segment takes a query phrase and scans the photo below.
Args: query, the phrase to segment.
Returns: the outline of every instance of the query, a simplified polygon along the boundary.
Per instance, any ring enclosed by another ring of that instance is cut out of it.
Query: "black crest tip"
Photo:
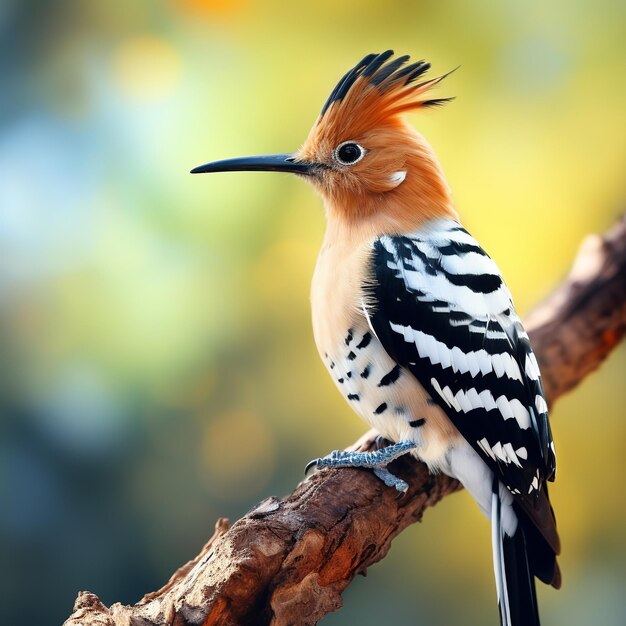
[[[379,54],[372,53],[365,56],[360,62],[344,75],[333,90],[322,108],[321,115],[323,116],[331,105],[335,102],[343,100],[354,83],[360,75],[371,78],[394,53],[391,49]]]
[[[406,65],[410,58],[407,54],[391,60],[395,52],[390,49],[380,53],[372,53],[367,55],[341,78],[329,96],[322,109],[320,117],[324,115],[333,103],[343,101],[359,77],[367,79],[370,84],[378,87],[381,93],[399,86],[407,86],[422,77],[431,67],[430,63],[422,60]],[[454,99],[452,98],[439,98],[424,101],[421,106],[428,107],[439,106]],[[423,87],[427,85],[434,86],[459,68],[458,67],[440,77],[422,82],[415,87]]]
[[[322,108],[321,115],[325,113],[332,103],[336,101],[341,101],[345,96],[350,88],[354,83],[357,77],[362,73],[363,69],[369,66],[370,62],[374,60],[378,55],[372,53],[367,55],[355,66],[342,77],[333,90]]]
[[[411,58],[407,55],[404,55],[393,60],[382,67],[372,76],[371,81],[374,85],[380,85],[406,63]]]
[[[439,98],[431,99],[424,101],[421,105],[422,107],[433,108],[445,105],[449,102],[455,100],[455,97],[447,97],[445,98]]]

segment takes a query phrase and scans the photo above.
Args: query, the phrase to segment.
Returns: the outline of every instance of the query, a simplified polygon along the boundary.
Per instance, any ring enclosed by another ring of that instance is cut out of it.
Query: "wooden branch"
[[[591,372],[598,368],[611,351],[621,340],[626,329],[626,214],[604,236],[590,235],[583,240],[569,275],[547,300],[533,310],[526,318],[525,325],[529,333],[541,367],[543,383],[549,402],[572,389]]]
[[[408,494],[400,500],[367,470],[351,469],[318,471],[298,486],[292,494],[280,499],[271,496],[230,527],[227,519],[218,519],[214,534],[197,557],[175,572],[165,587],[147,595],[134,606],[115,604],[107,609],[93,593],[80,592],[66,626],[246,625],[265,624],[276,626],[316,624],[325,614],[341,607],[341,593],[353,578],[386,555],[394,538],[409,525],[421,519],[426,508],[434,505],[443,497],[460,489],[458,482],[443,475],[431,476],[424,465],[407,456],[395,462],[392,470],[411,485]],[[528,316],[527,326],[542,369],[548,402],[552,403],[597,368],[622,337],[626,328],[626,221],[623,217],[605,236],[589,236],[582,244],[571,273],[552,295]],[[352,447],[368,450],[375,435],[371,430]]]

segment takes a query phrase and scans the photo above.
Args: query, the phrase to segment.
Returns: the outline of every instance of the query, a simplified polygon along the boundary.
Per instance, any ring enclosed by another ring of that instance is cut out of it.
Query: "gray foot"
[[[394,475],[385,468],[374,468],[373,473],[389,487],[395,488],[398,492],[398,499],[408,491],[408,485],[405,481]]]
[[[392,474],[385,468],[390,462],[403,455],[416,447],[415,443],[408,441],[403,441],[372,452],[334,451],[325,457],[313,460],[305,467],[305,474],[313,465],[318,469],[326,467],[360,467],[373,469],[375,475],[388,486],[393,487],[403,495],[408,488],[407,483]]]

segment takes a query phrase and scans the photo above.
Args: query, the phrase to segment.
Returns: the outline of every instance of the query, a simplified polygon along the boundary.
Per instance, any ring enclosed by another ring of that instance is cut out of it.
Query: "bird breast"
[[[360,245],[326,242],[320,252],[313,279],[311,294],[314,336],[319,353],[336,386],[356,413],[385,437],[393,441],[415,441],[419,446],[418,456],[434,469],[440,469],[445,463],[445,456],[452,442],[460,436],[445,414],[432,400],[414,376],[395,362],[387,353],[370,326],[363,305],[363,286],[367,280],[371,244]]]

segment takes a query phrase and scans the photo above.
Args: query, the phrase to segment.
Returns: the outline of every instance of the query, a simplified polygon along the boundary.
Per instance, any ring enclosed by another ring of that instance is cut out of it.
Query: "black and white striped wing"
[[[391,357],[411,371],[446,413],[462,434],[514,494],[525,500],[536,498],[544,480],[554,478],[555,456],[538,366],[526,333],[513,308],[511,297],[496,265],[466,230],[452,220],[439,220],[423,230],[407,236],[383,236],[373,242],[373,283],[369,288],[368,312],[373,329]]]

